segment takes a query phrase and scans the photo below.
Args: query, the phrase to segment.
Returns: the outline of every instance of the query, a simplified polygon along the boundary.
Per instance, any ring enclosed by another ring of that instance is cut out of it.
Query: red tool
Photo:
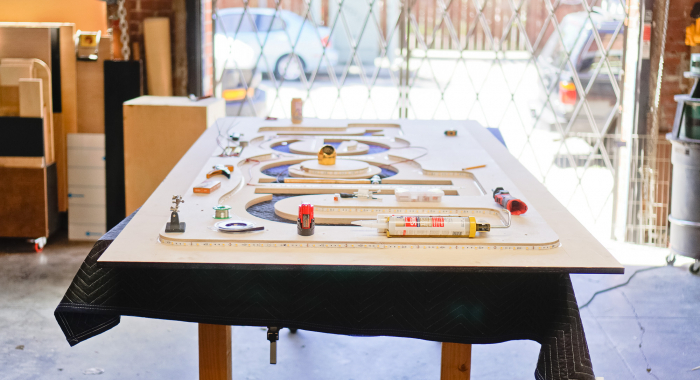
[[[297,224],[297,230],[299,235],[306,236],[310,236],[314,234],[315,225],[314,210],[312,204],[303,203],[299,206],[299,210]]]
[[[522,201],[512,196],[509,192],[505,190],[501,187],[497,187],[493,192],[493,196],[495,201],[500,205],[510,211],[512,215],[519,215],[524,214],[528,210],[528,206]]]

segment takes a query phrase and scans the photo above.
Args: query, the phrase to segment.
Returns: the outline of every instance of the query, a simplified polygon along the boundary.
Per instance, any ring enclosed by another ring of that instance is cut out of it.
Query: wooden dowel
[[[312,178],[285,178],[283,183],[304,183],[327,184],[371,184],[371,181],[366,179],[334,179]]]
[[[446,343],[442,343],[441,373],[440,378],[442,380],[470,380],[471,362],[471,344]]]
[[[199,380],[232,380],[232,353],[231,326],[203,324],[199,324]]]

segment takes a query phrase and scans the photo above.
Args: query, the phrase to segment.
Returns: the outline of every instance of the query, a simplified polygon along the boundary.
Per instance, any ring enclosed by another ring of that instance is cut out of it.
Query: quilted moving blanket
[[[415,270],[409,268],[301,267],[297,269],[260,267],[207,269],[140,267],[105,267],[97,264],[98,259],[129,221],[129,217],[102,237],[91,250],[55,311],[55,316],[70,345],[75,345],[119,325],[121,315],[176,320],[209,324],[289,327],[335,334],[406,337],[444,342],[484,344],[523,339],[534,340],[542,345],[534,375],[536,379],[594,379],[589,353],[570,277],[565,273],[540,273]]]

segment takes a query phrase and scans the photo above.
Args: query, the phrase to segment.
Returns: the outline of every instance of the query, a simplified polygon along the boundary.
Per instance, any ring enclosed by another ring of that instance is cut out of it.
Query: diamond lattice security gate
[[[254,1],[218,0],[215,5],[215,70],[217,94],[227,99],[227,114],[289,117],[291,98],[303,98],[305,117],[376,119],[403,118],[430,119],[475,119],[485,126],[500,129],[510,151],[597,236],[606,238],[610,236],[615,182],[617,134],[622,93],[621,87],[627,6],[621,1],[477,0],[368,0],[362,1],[308,0]]]

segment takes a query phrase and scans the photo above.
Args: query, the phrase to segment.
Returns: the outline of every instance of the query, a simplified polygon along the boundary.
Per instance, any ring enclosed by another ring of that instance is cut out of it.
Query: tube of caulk
[[[359,221],[352,221],[351,224],[356,225],[364,227],[375,228],[381,230],[386,230],[389,223],[385,222],[381,222],[372,220],[363,220]]]
[[[454,217],[432,216],[417,216],[397,215],[387,216],[379,215],[376,221],[370,220],[353,221],[352,224],[371,228],[377,228],[378,232],[382,232],[386,231],[387,237],[407,237],[411,236],[430,237],[475,237],[477,232],[490,230],[490,224],[476,223],[475,217]]]

